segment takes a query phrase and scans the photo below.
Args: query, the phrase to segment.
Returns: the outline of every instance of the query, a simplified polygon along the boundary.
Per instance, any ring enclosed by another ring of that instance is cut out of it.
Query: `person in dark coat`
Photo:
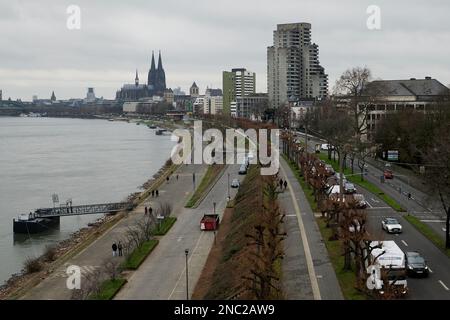
[[[159,195],[159,191],[157,189],[156,191],[156,197],[160,196]]]
[[[112,245],[113,257],[116,257],[117,255],[117,250],[118,248],[116,243],[114,242]]]
[[[288,188],[287,187],[287,182],[285,179],[284,184],[284,189]]]
[[[144,215],[147,215],[148,211],[148,209],[146,205],[144,212]]]
[[[123,256],[123,247],[121,242],[119,240],[118,247],[118,254],[119,256]]]
[[[284,188],[283,187],[283,181],[281,178],[279,183],[280,185],[280,189]]]
[[[155,194],[155,190],[152,190],[152,196],[153,198]]]

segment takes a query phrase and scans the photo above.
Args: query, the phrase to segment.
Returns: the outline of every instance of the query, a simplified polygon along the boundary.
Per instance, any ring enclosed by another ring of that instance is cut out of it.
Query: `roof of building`
[[[198,88],[198,86],[197,86],[195,81],[194,81],[191,87],[192,88]]]
[[[372,81],[368,86],[368,90],[372,90],[376,88],[379,94],[391,96],[438,96],[447,95],[450,93],[449,89],[437,80],[429,77],[424,78],[426,79],[417,79],[413,78],[408,80],[380,80]]]
[[[127,90],[142,90],[147,88],[147,85],[143,84],[135,85],[137,84],[124,84],[122,88],[122,89]]]
[[[210,96],[222,96],[222,89],[217,89],[207,88],[206,90],[206,94]]]

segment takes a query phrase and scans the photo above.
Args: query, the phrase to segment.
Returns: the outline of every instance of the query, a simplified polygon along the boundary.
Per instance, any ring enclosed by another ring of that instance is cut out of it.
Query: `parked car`
[[[382,221],[382,227],[386,232],[391,233],[401,233],[402,231],[402,227],[398,220],[394,218],[384,218]]]
[[[328,144],[321,144],[321,145],[320,149],[324,151],[326,151],[332,148],[332,146]]]
[[[326,193],[329,197],[335,194],[339,195],[340,193],[340,186],[338,185],[334,185],[330,187],[326,190]]]
[[[241,165],[239,170],[239,174],[242,175],[246,174],[247,172],[247,166],[245,163]]]
[[[237,179],[233,179],[231,185],[232,188],[239,188],[240,184],[239,180]]]
[[[356,188],[354,184],[348,182],[344,184],[344,192],[348,194],[351,194],[356,193]]]
[[[429,270],[425,260],[418,252],[406,252],[405,255],[406,264],[406,268],[408,275],[423,276],[428,276],[429,272]]]

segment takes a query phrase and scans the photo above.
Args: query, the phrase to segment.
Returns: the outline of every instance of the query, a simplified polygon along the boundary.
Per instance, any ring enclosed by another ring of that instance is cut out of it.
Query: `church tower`
[[[163,94],[166,89],[166,85],[165,72],[163,68],[161,54],[161,52],[159,52],[158,64],[156,72],[155,92],[158,94]]]
[[[195,82],[194,82],[190,88],[190,96],[193,97],[198,97],[199,95],[199,89]]]
[[[154,54],[152,50],[152,52],[151,67],[148,74],[148,80],[147,84],[148,84],[150,90],[152,90],[155,88],[156,82],[157,71],[155,65]]]
[[[135,85],[138,86],[139,84],[139,80],[137,68],[136,70]]]

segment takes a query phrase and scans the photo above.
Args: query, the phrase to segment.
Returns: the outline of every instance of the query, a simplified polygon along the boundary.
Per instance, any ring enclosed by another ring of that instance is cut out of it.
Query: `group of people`
[[[150,214],[151,216],[153,211],[152,207],[149,207],[145,206],[144,215]]]
[[[151,194],[152,192],[152,197],[155,197],[155,193],[157,198],[159,196],[159,192],[157,188],[156,190],[152,190]]]
[[[280,188],[281,190],[285,190],[287,187],[287,180],[282,181],[284,180],[280,178],[279,182]]]
[[[113,257],[119,256],[123,256],[123,247],[121,241],[119,241],[117,245],[115,242],[112,245],[112,251]]]

